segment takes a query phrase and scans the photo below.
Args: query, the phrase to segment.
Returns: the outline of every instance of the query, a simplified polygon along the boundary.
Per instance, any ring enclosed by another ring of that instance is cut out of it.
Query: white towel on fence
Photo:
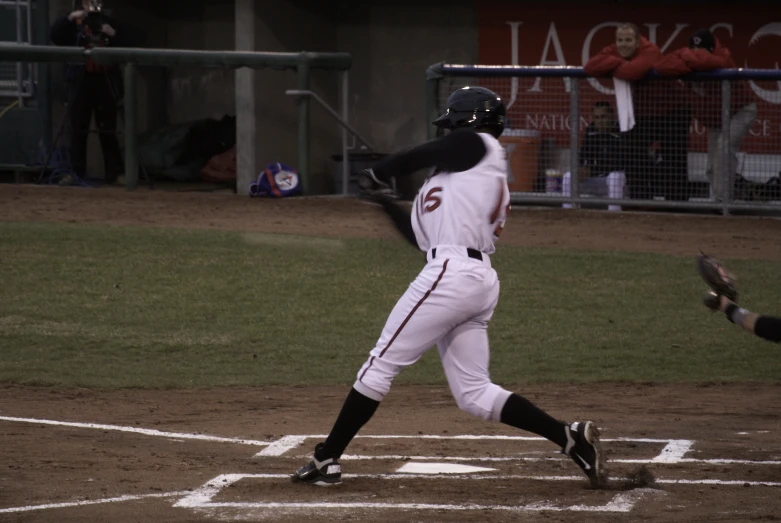
[[[615,91],[617,111],[619,120],[620,130],[624,132],[631,130],[635,124],[631,86],[629,82],[617,78],[613,78]]]

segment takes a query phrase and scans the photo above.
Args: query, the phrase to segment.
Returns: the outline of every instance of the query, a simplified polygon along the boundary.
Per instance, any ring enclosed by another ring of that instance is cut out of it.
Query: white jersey
[[[497,139],[487,133],[476,133],[482,139],[487,151],[478,164],[468,170],[454,173],[442,172],[434,173],[422,186],[416,196],[411,214],[413,228],[418,245],[425,252],[440,245],[460,246],[475,249],[488,255],[495,251],[495,244],[505,224],[510,205],[510,197],[507,182],[507,165],[506,152]]]

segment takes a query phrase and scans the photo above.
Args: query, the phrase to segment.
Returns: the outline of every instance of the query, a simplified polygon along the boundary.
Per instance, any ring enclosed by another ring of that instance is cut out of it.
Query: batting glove
[[[372,201],[393,200],[399,199],[399,196],[389,184],[379,179],[371,168],[361,170],[358,174],[356,181],[360,192],[361,197]]]

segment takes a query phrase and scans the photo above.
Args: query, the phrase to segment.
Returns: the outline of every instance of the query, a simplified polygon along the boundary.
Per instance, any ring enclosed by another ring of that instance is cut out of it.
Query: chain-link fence
[[[501,95],[507,107],[507,127],[501,139],[508,156],[508,179],[514,203],[553,203],[567,207],[583,205],[619,210],[625,207],[693,207],[728,210],[765,208],[781,211],[781,70],[728,70],[690,75],[684,78],[663,78],[653,72],[647,79],[632,83],[587,77],[579,67],[470,66],[438,64],[429,68],[428,111],[431,116],[445,109],[448,94],[465,85],[481,85]]]

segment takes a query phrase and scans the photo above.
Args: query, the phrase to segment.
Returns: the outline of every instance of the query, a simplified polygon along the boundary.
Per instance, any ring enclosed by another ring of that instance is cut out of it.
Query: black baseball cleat
[[[331,458],[321,461],[317,461],[317,451],[324,445],[321,443],[316,446],[312,461],[305,465],[297,469],[291,477],[294,482],[302,482],[319,486],[331,486],[341,484],[341,466],[337,458]]]
[[[604,458],[601,451],[599,437],[599,430],[592,421],[576,422],[565,426],[565,432],[567,439],[567,445],[562,449],[562,453],[568,456],[580,467],[590,480],[592,487],[601,488],[605,486],[607,481],[605,471]]]

